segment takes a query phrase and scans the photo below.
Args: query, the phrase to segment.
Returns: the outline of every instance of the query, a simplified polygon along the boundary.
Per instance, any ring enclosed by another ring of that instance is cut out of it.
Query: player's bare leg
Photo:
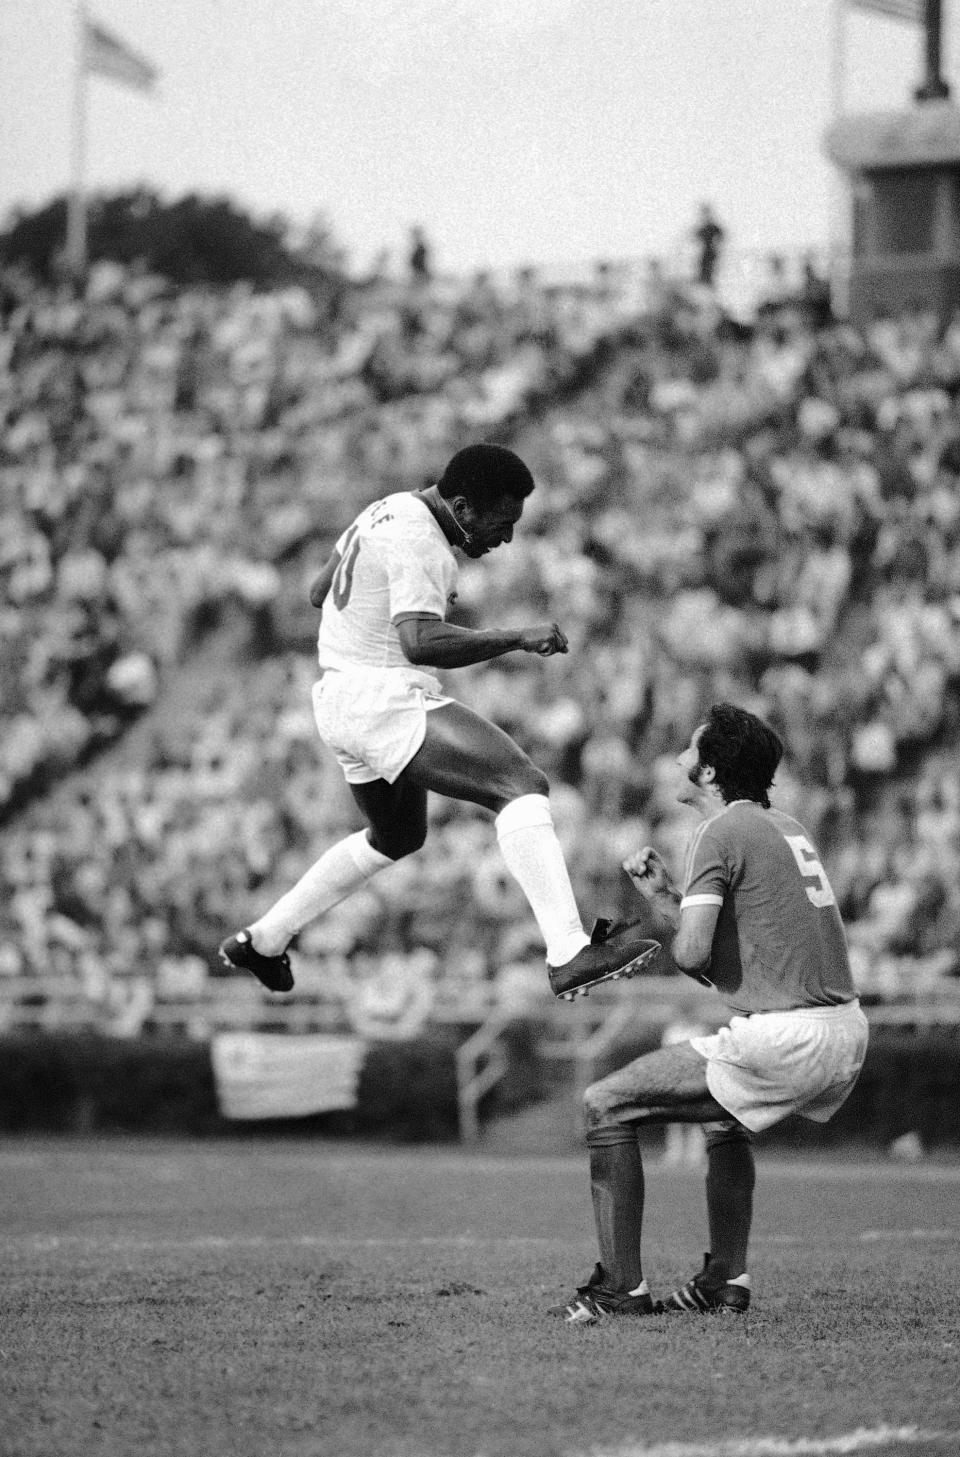
[[[727,1120],[731,1116],[713,1097],[707,1084],[705,1059],[686,1041],[662,1047],[643,1055],[587,1087],[584,1098],[588,1131],[615,1122],[631,1126],[668,1121],[701,1123]]]
[[[266,953],[282,951],[299,931],[366,884],[369,879],[398,860],[422,848],[427,832],[426,793],[402,778],[392,785],[380,780],[348,786],[370,825],[330,847],[285,896],[251,927],[255,945]]]
[[[392,785],[380,779],[365,783],[350,783],[349,787],[355,801],[368,821],[368,837],[373,848],[393,863],[419,850],[426,841],[428,831],[427,792],[405,770]]]
[[[546,942],[548,961],[566,961],[590,941],[581,923],[564,857],[554,828],[549,804],[547,779],[508,734],[462,704],[449,703],[427,714],[427,730],[423,744],[405,772],[425,789],[482,806],[494,814],[498,842],[505,861],[526,896]]]
[[[362,887],[375,875],[399,859],[419,849],[427,836],[426,791],[401,777],[393,786],[382,780],[350,785],[354,797],[370,822],[369,829],[358,832],[330,846],[290,890],[249,927],[223,943],[220,954],[226,965],[250,971],[272,991],[288,991],[294,984],[286,948],[301,929]]]
[[[494,813],[498,841],[504,860],[526,896],[545,940],[551,988],[561,996],[614,976],[629,974],[643,958],[649,959],[659,951],[659,944],[639,935],[636,926],[615,930],[593,943],[584,930],[550,811],[547,778],[507,734],[463,705],[451,703],[428,713],[425,741],[405,772],[429,790],[481,805]]]

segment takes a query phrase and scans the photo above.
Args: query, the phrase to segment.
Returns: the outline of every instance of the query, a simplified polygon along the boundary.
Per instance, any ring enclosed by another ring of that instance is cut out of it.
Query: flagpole
[[[847,303],[846,272],[844,261],[851,242],[845,236],[849,227],[848,188],[838,169],[834,168],[831,180],[829,207],[829,273],[834,312],[841,316],[845,315]],[[833,0],[833,25],[830,80],[832,123],[839,121],[845,109],[846,61],[846,0]]]
[[[68,201],[66,253],[69,271],[75,279],[82,280],[86,273],[87,259],[87,227],[85,181],[86,166],[87,82],[85,56],[87,18],[84,0],[77,0],[75,11],[75,51],[71,151],[71,177]]]
[[[832,120],[836,120],[842,115],[845,105],[846,55],[845,0],[833,0],[831,68],[830,84]]]

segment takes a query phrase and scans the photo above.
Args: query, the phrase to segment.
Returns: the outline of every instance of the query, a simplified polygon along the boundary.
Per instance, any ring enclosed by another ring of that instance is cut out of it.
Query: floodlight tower
[[[925,73],[908,109],[837,117],[825,135],[826,156],[849,178],[852,202],[848,312],[855,323],[913,308],[933,310],[946,319],[960,306],[960,109],[950,101],[950,90],[941,73],[942,0],[924,0]]]

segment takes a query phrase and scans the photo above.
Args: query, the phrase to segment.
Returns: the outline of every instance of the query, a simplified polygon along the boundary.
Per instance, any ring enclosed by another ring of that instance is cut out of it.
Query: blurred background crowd
[[[436,279],[426,266],[401,278],[374,275],[318,297],[305,287],[176,285],[136,265],[98,264],[81,293],[8,266],[0,278],[0,978],[35,978],[40,998],[69,985],[108,1020],[162,999],[199,997],[218,974],[215,946],[287,888],[330,841],[360,823],[336,766],[317,740],[309,700],[317,619],[306,589],[340,531],[369,500],[434,481],[455,449],[478,438],[510,444],[529,462],[539,484],[511,548],[462,570],[455,619],[472,626],[558,620],[570,639],[570,656],[540,663],[518,655],[449,676],[450,691],[509,730],[551,777],[554,811],[585,918],[637,908],[619,861],[641,841],[653,840],[678,864],[692,822],[673,802],[669,768],[710,702],[729,698],[766,716],[788,743],[775,801],[804,821],[820,848],[846,920],[861,992],[882,1000],[927,993],[960,974],[960,780],[956,772],[960,659],[960,327],[915,314],[856,329],[834,319],[814,273],[776,290],[747,316],[727,313],[708,284],[678,282],[652,266],[640,288],[609,267],[576,285],[551,283],[530,269],[506,278]],[[543,983],[542,948],[526,905],[502,864],[487,816],[437,799],[428,845],[300,937],[298,981],[340,994],[362,977],[387,1007],[409,979],[456,1003],[476,991]]]

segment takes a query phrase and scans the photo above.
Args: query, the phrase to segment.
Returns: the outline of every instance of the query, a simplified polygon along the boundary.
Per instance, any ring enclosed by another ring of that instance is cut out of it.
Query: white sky
[[[159,90],[147,97],[96,77],[89,84],[87,183],[110,190],[144,181],[171,199],[189,190],[229,195],[259,215],[277,210],[298,221],[322,211],[355,266],[365,266],[382,247],[403,255],[410,224],[424,224],[439,267],[452,270],[669,254],[686,238],[700,199],[712,200],[736,248],[789,249],[826,244],[833,183],[820,143],[831,117],[832,0],[91,0],[92,13],[162,70]],[[73,0],[0,0],[0,214],[14,204],[35,205],[66,189],[70,165]],[[859,13],[847,22],[846,110],[902,108],[922,78],[922,40],[912,27]],[[958,53],[950,0],[944,71],[953,87]]]

